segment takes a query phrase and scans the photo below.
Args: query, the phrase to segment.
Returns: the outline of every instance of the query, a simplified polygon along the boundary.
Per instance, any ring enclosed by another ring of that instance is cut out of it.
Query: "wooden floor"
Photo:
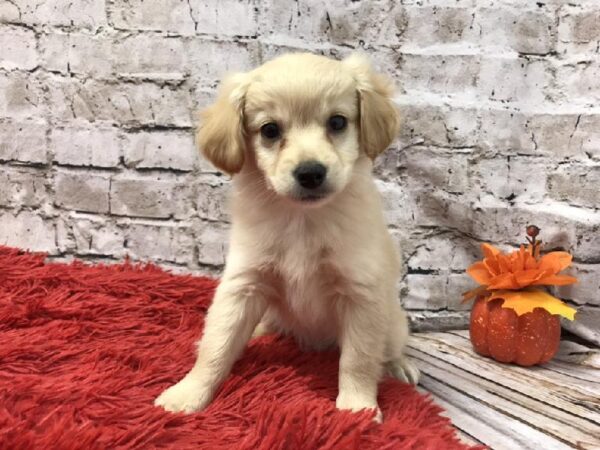
[[[409,353],[421,369],[422,373],[419,390],[432,394],[439,405],[443,406],[464,440],[472,444],[483,444],[495,449],[525,449],[546,450],[576,448],[589,449],[600,449],[600,351],[569,341],[562,341],[559,353],[554,360],[542,367],[525,368],[501,364],[479,356],[472,350],[467,331],[415,333],[409,346]]]

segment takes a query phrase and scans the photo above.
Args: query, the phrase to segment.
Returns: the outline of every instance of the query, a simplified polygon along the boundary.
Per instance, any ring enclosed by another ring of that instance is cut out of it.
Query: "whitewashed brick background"
[[[223,264],[229,218],[223,204],[230,182],[197,157],[192,138],[196,111],[211,100],[222,73],[248,69],[284,51],[310,50],[341,58],[357,47],[371,55],[378,67],[397,79],[404,124],[398,143],[380,160],[376,171],[393,233],[401,244],[407,267],[402,283],[403,300],[418,327],[456,326],[466,323],[466,313],[459,303],[460,293],[472,286],[463,269],[480,256],[478,246],[482,240],[513,246],[521,242],[525,225],[532,222],[541,227],[550,248],[562,248],[575,253],[573,272],[582,279],[579,285],[559,290],[561,295],[580,307],[580,320],[569,328],[598,341],[600,316],[600,3],[596,0],[328,0],[245,0],[0,0],[0,243],[48,252],[58,260],[73,257],[110,262],[124,259],[149,260],[177,270],[217,273]]]

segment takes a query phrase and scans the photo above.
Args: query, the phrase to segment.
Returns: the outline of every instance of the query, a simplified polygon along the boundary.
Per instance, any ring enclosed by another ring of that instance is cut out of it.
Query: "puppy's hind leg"
[[[420,373],[418,367],[405,355],[405,349],[408,339],[409,329],[406,314],[399,303],[394,302],[392,309],[392,320],[389,328],[386,346],[386,368],[389,374],[401,381],[411,384],[418,384]]]

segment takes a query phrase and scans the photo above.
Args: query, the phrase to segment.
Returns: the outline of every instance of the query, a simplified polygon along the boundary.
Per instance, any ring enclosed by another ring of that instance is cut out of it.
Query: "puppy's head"
[[[373,159],[390,145],[398,131],[399,116],[391,101],[392,87],[388,80],[374,72],[366,59],[357,55],[338,61],[311,54],[290,54],[275,59],[248,73],[237,74],[224,81],[216,102],[204,112],[198,135],[198,143],[205,156],[217,167],[231,175],[241,171],[247,155],[252,155],[270,188],[280,195],[299,203],[315,205],[323,203],[345,187],[351,178],[355,163],[363,155]]]

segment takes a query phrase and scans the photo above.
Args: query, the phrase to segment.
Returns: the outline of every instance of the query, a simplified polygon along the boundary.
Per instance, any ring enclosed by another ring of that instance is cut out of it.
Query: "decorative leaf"
[[[560,275],[549,275],[544,277],[530,284],[532,285],[554,285],[558,286],[563,285],[567,285],[577,283],[577,278],[571,276],[559,274]]]
[[[486,243],[482,243],[481,246],[482,252],[484,253],[484,257],[490,259],[495,259],[496,256],[501,253],[500,250],[490,244]]]
[[[570,265],[572,261],[572,257],[569,253],[563,252],[552,252],[543,256],[539,261],[539,268],[550,272],[556,274]]]
[[[573,321],[576,310],[562,302],[561,300],[545,292],[538,290],[526,290],[518,291],[500,290],[492,293],[486,300],[489,301],[496,299],[503,299],[502,308],[513,309],[519,316],[532,311],[536,308],[542,308],[551,314],[557,314]]]
[[[474,280],[480,284],[487,285],[491,280],[491,278],[488,271],[483,263],[484,262],[478,262],[467,268],[467,272]]]

